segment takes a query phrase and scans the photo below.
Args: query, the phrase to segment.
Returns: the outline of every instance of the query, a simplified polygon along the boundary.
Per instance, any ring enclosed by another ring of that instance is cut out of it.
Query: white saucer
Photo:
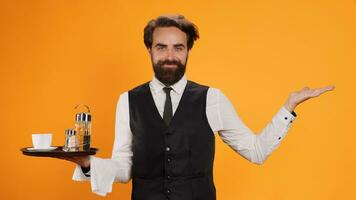
[[[34,151],[48,151],[56,149],[58,147],[56,147],[50,146],[52,147],[44,148],[38,148],[30,147],[32,148],[27,148],[27,150]]]

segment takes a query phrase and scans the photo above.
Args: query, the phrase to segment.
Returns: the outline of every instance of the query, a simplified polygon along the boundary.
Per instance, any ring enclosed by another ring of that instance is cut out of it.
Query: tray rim
[[[62,150],[63,146],[54,146],[52,147],[57,147],[57,149],[55,149],[47,151],[41,151],[27,150],[27,148],[31,148],[32,146],[30,147],[26,147],[20,148],[20,152],[21,151],[23,155],[29,156],[40,157],[67,157],[91,155],[95,155],[99,150],[99,149],[95,147],[91,147],[89,151],[78,151],[66,152]],[[59,151],[58,148],[61,148]]]

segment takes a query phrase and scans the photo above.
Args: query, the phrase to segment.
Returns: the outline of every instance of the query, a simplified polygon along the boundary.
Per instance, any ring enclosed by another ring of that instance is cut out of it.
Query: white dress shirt
[[[257,164],[262,164],[267,158],[279,145],[282,140],[285,136],[292,122],[295,118],[285,107],[281,107],[277,113],[267,125],[259,134],[255,134],[242,122],[228,98],[219,90],[215,88],[209,88],[207,93],[206,112],[207,118],[211,129],[221,137],[224,142],[228,145],[236,152],[251,162]],[[112,155],[111,159],[105,159],[93,156],[90,157],[90,177],[85,176],[78,164],[76,167],[73,176],[73,180],[81,181],[90,179],[92,192],[103,196],[112,191],[112,186],[113,182],[119,182],[126,183],[130,181],[131,177],[132,155],[133,157],[132,146],[132,141],[133,137],[130,128],[129,117],[129,112],[128,91],[120,95],[117,106],[116,115],[115,138]],[[154,77],[149,84],[152,95],[156,106],[161,116],[163,116],[164,105],[165,101],[164,84]],[[185,74],[177,83],[171,86],[173,89],[171,93],[173,115],[176,110],[187,82]]]

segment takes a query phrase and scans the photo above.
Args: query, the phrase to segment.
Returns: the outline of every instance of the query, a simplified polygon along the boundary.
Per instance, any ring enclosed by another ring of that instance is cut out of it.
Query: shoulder
[[[225,97],[222,91],[219,89],[215,87],[211,87],[204,84],[202,84],[192,81],[189,80],[188,83],[190,84],[190,88],[194,90],[202,90],[207,91],[207,97],[211,99],[215,99],[217,100],[222,97]]]
[[[139,93],[144,91],[145,87],[148,87],[149,83],[150,82],[146,82],[133,88],[128,91],[128,93],[132,94]]]
[[[129,96],[134,95],[138,95],[136,94],[142,93],[142,92],[144,88],[149,82],[146,82],[131,89],[121,93],[120,94],[118,98],[117,103],[118,107],[120,105],[126,105],[128,102]]]
[[[207,97],[208,101],[212,104],[229,104],[230,102],[229,98],[225,95],[223,91],[217,88],[210,87],[207,93]]]
[[[124,91],[126,92],[121,93],[118,98],[117,101],[117,107],[124,105],[126,105],[128,101],[128,91]]]
[[[192,92],[197,92],[203,94],[207,94],[205,93],[209,90],[209,86],[205,85],[192,81],[188,80],[188,84],[187,82],[188,86],[187,84],[188,88],[187,89]]]
[[[222,94],[222,91],[220,89],[213,87],[209,87],[208,94],[212,96],[218,96]]]
[[[220,89],[213,87],[209,87],[207,94],[207,99],[209,104],[214,104],[212,105],[218,104],[222,95],[223,95]]]
[[[210,93],[214,95],[222,94],[221,90],[217,88],[213,87],[203,84],[202,84],[189,80],[188,83],[190,84],[191,88],[200,88],[205,89],[209,92],[207,93]]]

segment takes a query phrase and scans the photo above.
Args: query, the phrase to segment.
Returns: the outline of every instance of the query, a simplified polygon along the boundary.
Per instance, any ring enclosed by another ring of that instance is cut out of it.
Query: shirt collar
[[[187,83],[186,75],[184,74],[182,78],[177,82],[174,84],[170,86],[173,90],[175,92],[179,94],[181,94],[184,90],[185,87]],[[161,82],[154,76],[149,85],[151,85],[150,86],[152,90],[155,94],[161,91],[166,86]]]

